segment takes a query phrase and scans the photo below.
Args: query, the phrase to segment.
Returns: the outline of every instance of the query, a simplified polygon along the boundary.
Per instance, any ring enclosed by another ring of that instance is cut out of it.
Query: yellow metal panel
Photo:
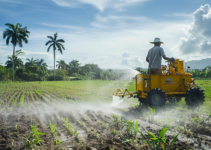
[[[167,92],[164,94],[169,95],[183,95],[187,93],[185,92]]]
[[[182,95],[186,93],[189,88],[190,90],[191,86],[190,87],[191,80],[191,76],[189,75],[141,75],[141,74],[136,76],[136,84],[137,82],[136,89],[137,94],[140,90],[141,92],[141,93],[140,97],[145,98],[146,98],[147,94],[149,91],[149,89],[153,89],[158,88],[163,90],[168,95],[176,95],[180,94]],[[184,82],[186,87],[184,87],[183,80],[184,78]],[[150,80],[145,80],[148,79]]]

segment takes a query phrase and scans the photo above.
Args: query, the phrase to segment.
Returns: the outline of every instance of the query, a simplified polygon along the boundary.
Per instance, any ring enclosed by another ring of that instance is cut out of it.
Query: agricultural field
[[[110,81],[95,80],[91,81],[66,81],[44,82],[31,82],[4,84],[0,84],[0,150],[10,149],[19,150],[29,149],[44,150],[52,150],[56,149],[61,150],[125,150],[132,150],[179,149],[184,149],[207,150],[211,149],[211,80],[200,80],[196,81],[197,85],[204,89],[206,98],[204,104],[196,108],[190,108],[185,105],[184,99],[174,104],[168,103],[163,107],[154,109],[140,104],[136,98],[124,98],[122,103],[112,103],[112,94],[118,87],[122,90],[128,88],[131,92],[135,91],[135,81],[130,80],[124,81]]]

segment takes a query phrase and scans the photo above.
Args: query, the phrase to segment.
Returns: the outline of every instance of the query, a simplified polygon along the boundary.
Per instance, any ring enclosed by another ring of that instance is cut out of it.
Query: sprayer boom
[[[123,97],[129,95],[130,95],[132,98],[133,94],[137,94],[137,92],[133,92],[131,93],[127,90],[129,89],[125,89],[124,93],[122,93],[120,89],[118,89],[112,94],[115,96]]]

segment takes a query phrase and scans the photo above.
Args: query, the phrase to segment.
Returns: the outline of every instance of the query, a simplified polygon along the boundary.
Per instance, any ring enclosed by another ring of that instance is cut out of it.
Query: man
[[[164,43],[160,41],[160,38],[156,38],[155,37],[154,42],[149,42],[152,44],[154,44],[154,47],[149,50],[146,58],[146,61],[149,63],[148,74],[162,74],[161,68],[161,64],[162,58],[163,56],[163,59],[170,61],[174,61],[175,60],[174,58],[170,58],[166,57],[164,51],[162,47],[159,46]]]

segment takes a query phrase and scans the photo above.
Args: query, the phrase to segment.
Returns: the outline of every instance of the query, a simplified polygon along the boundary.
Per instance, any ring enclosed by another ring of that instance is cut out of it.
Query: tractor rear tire
[[[154,89],[150,90],[150,91],[147,96],[146,99],[150,107],[151,106],[161,106],[165,105],[166,99],[166,97],[165,92],[160,89]]]
[[[201,104],[203,104],[205,98],[203,90],[201,90],[198,88],[193,88],[188,91],[187,92],[185,98],[186,104],[189,106],[197,106]]]

